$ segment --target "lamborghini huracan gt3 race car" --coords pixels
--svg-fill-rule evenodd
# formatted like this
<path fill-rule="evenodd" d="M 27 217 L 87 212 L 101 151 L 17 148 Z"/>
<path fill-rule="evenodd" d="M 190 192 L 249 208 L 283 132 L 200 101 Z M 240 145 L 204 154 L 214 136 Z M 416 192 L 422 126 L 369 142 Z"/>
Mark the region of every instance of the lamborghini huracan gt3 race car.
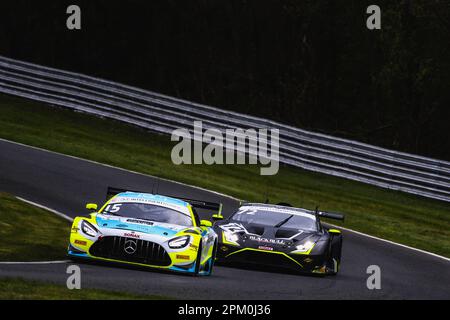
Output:
<path fill-rule="evenodd" d="M 245 203 L 239 207 L 238 211 L 225 220 L 216 222 L 214 228 L 219 237 L 219 241 L 217 257 L 217 262 L 250 265 L 254 264 L 296 270 L 301 272 L 334 275 L 338 272 L 341 259 L 342 236 L 339 230 L 325 228 L 320 221 L 320 217 L 325 217 L 343 220 L 344 216 L 340 214 L 295 208 L 288 205 L 275 205 L 255 203 Z"/>
<path fill-rule="evenodd" d="M 75 260 L 86 259 L 124 263 L 133 265 L 157 268 L 200 275 L 210 275 L 214 264 L 217 245 L 217 234 L 213 231 L 211 222 L 207 220 L 200 220 L 195 208 L 211 209 L 218 210 L 219 216 L 222 205 L 218 204 L 189 199 L 174 198 L 165 196 L 146 193 L 125 191 L 119 189 L 109 188 L 108 193 L 111 197 L 98 212 L 96 204 L 88 204 L 86 208 L 97 212 L 84 216 L 76 217 L 73 222 L 68 250 L 69 257 Z"/>

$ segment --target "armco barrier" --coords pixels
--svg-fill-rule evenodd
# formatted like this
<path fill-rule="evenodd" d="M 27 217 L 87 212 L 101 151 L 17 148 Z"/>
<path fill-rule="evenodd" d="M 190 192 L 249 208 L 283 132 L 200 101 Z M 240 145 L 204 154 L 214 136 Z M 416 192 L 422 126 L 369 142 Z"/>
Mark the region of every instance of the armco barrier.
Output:
<path fill-rule="evenodd" d="M 184 128 L 192 130 L 193 121 L 198 120 L 203 122 L 204 129 L 213 128 L 263 128 L 280 129 L 280 162 L 308 170 L 345 178 L 386 188 L 450 202 L 450 162 L 394 151 L 358 142 L 307 131 L 270 120 L 228 111 L 175 98 L 133 87 L 97 78 L 20 61 L 0 56 L 0 92 L 72 109 L 124 122 L 164 134 L 170 134 L 175 128 Z M 245 150 L 241 145 L 239 150 Z"/>

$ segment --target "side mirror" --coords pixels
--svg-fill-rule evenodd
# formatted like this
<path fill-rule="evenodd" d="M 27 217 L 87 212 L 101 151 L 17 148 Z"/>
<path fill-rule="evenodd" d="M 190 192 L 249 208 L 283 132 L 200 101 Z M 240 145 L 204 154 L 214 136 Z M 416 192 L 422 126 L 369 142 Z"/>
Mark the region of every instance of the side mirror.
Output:
<path fill-rule="evenodd" d="M 200 223 L 201 226 L 206 227 L 212 227 L 212 223 L 208 220 L 201 220 Z"/>
<path fill-rule="evenodd" d="M 212 218 L 214 221 L 222 220 L 225 218 L 220 214 L 214 214 L 213 213 Z"/>
<path fill-rule="evenodd" d="M 329 229 L 328 231 L 330 234 L 337 235 L 341 234 L 341 231 L 336 229 Z"/>
<path fill-rule="evenodd" d="M 91 211 L 97 211 L 98 207 L 98 205 L 93 203 L 89 203 L 87 204 L 86 205 L 86 209 L 90 210 Z"/>

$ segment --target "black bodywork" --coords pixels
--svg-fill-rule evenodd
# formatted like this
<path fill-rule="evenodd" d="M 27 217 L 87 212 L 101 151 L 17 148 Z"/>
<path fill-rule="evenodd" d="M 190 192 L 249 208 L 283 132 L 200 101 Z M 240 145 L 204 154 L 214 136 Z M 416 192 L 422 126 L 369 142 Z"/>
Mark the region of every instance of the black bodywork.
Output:
<path fill-rule="evenodd" d="M 337 274 L 341 260 L 342 236 L 339 230 L 325 228 L 320 221 L 320 216 L 343 220 L 343 216 L 339 214 L 308 210 L 277 205 L 246 203 L 241 206 L 236 213 L 224 220 L 214 222 L 214 230 L 218 235 L 219 240 L 217 252 L 217 262 L 224 264 L 229 263 L 234 264 L 257 265 L 294 270 L 300 272 L 323 274 Z M 249 222 L 237 221 L 236 216 L 242 208 L 263 207 L 269 210 L 290 210 L 314 216 L 316 227 L 302 229 L 301 225 L 290 224 L 289 226 L 282 222 L 277 225 L 260 224 L 257 220 Z M 299 253 L 298 247 L 308 242 L 314 244 L 312 248 Z M 233 241 L 228 241 L 224 233 L 233 234 Z M 277 216 L 277 212 L 270 213 Z"/>

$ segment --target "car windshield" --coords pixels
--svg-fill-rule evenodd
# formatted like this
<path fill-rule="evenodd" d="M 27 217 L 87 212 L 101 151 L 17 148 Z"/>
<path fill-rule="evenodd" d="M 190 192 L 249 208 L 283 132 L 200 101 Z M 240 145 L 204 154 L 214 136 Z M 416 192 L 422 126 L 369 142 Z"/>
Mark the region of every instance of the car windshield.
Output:
<path fill-rule="evenodd" d="M 173 224 L 185 226 L 193 226 L 192 220 L 190 216 L 184 213 L 168 208 L 152 204 L 136 203 L 114 203 L 106 206 L 102 213 L 107 214 L 126 217 Z"/>
<path fill-rule="evenodd" d="M 266 207 L 241 207 L 232 217 L 232 221 L 248 224 L 254 224 L 292 229 L 297 229 L 311 231 L 317 231 L 316 217 L 314 215 L 306 213 L 283 209 Z"/>

